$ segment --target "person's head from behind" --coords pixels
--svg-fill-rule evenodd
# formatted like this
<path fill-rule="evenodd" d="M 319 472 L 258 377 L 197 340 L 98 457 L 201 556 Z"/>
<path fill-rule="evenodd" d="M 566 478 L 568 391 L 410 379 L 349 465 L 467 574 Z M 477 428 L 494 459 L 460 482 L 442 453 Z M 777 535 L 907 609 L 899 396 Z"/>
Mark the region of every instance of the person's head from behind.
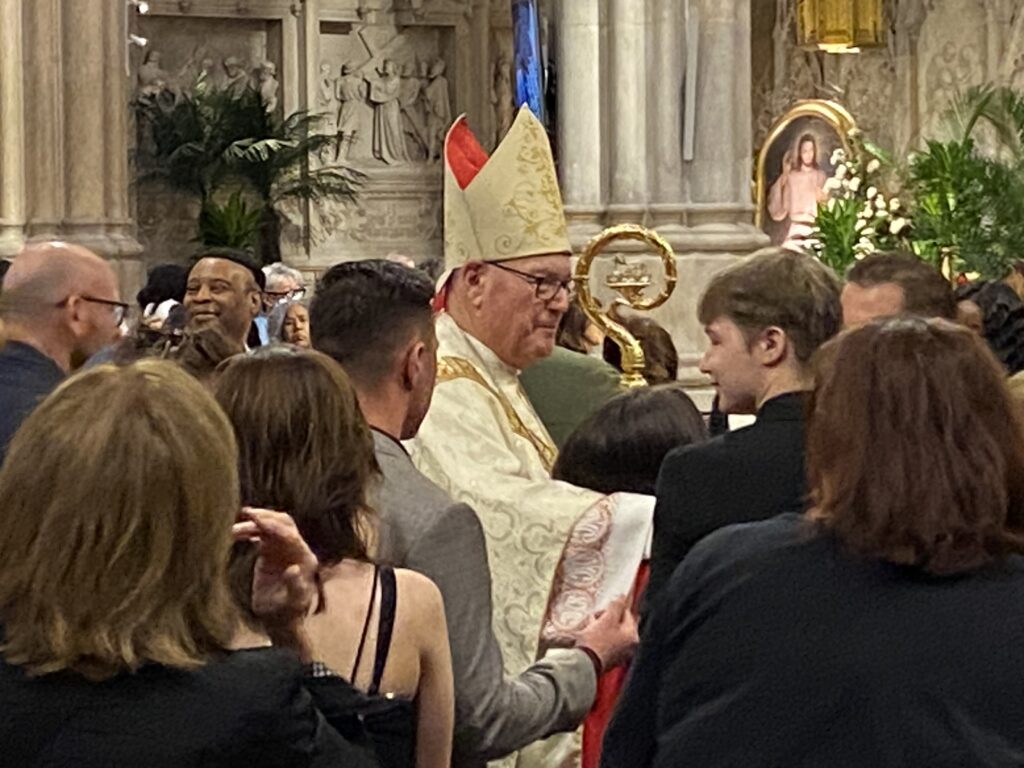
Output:
<path fill-rule="evenodd" d="M 702 441 L 708 436 L 702 416 L 692 401 L 678 384 L 660 386 L 636 388 L 612 398 L 592 414 L 570 435 L 560 453 L 552 474 L 554 478 L 607 494 L 621 491 L 654 494 L 659 468 L 666 454 L 674 448 Z"/>
<path fill-rule="evenodd" d="M 376 259 L 337 264 L 324 274 L 310 312 L 312 346 L 340 363 L 355 385 L 364 408 L 369 412 L 371 400 L 385 407 L 399 423 L 400 433 L 392 436 L 403 439 L 414 437 L 429 408 L 436 376 L 436 341 L 431 305 L 433 285 L 423 272 L 387 260 Z"/>
<path fill-rule="evenodd" d="M 1011 287 L 1000 281 L 978 280 L 958 286 L 955 291 L 958 321 L 983 336 L 997 357 L 1012 374 L 1024 369 L 1024 303 Z"/>
<path fill-rule="evenodd" d="M 282 342 L 305 348 L 311 347 L 309 316 L 309 302 L 303 301 L 294 301 L 287 305 L 283 316 L 280 335 Z"/>
<path fill-rule="evenodd" d="M 844 327 L 854 328 L 876 318 L 907 314 L 930 318 L 957 319 L 957 309 L 952 287 L 938 271 L 910 253 L 896 251 L 872 254 L 857 262 L 848 271 L 841 295 Z"/>
<path fill-rule="evenodd" d="M 246 252 L 232 249 L 208 249 L 197 257 L 189 271 L 184 302 L 187 313 L 187 328 L 194 329 L 215 324 L 226 337 L 244 346 L 253 320 L 260 311 L 265 277 L 263 272 Z"/>
<path fill-rule="evenodd" d="M 700 370 L 710 377 L 719 399 L 719 407 L 723 413 L 754 413 L 765 400 L 783 393 L 810 388 L 810 358 L 820 346 L 839 331 L 840 322 L 839 284 L 832 272 L 813 257 L 778 249 L 767 249 L 715 275 L 699 302 L 698 315 L 710 343 L 700 362 Z"/>
<path fill-rule="evenodd" d="M 232 525 L 239 510 L 235 444 L 229 422 L 203 387 L 171 363 L 149 359 L 126 367 L 102 366 L 78 374 L 55 391 L 30 415 L 12 441 L 0 474 L 0 617 L 5 633 L 4 658 L 34 674 L 69 671 L 100 679 L 152 662 L 186 669 L 203 663 L 210 653 L 227 647 L 238 622 L 225 582 Z"/>
<path fill-rule="evenodd" d="M 583 354 L 601 353 L 604 333 L 587 315 L 575 300 L 568 307 L 559 324 L 556 342 L 558 346 Z"/>
<path fill-rule="evenodd" d="M 462 329 L 485 344 L 507 365 L 520 370 L 552 353 L 559 325 L 572 300 L 570 255 L 558 253 L 532 256 L 503 261 L 472 261 L 461 266 L 449 278 L 447 290 L 447 310 Z"/>
<path fill-rule="evenodd" d="M 223 365 L 214 382 L 214 394 L 233 425 L 239 449 L 239 476 L 243 504 L 290 512 L 301 533 L 322 563 L 329 566 L 347 558 L 366 558 L 367 548 L 364 527 L 368 486 L 377 473 L 372 435 L 360 412 L 353 386 L 339 365 L 322 353 L 281 346 L 261 348 L 252 354 L 231 359 Z"/>
<path fill-rule="evenodd" d="M 117 279 L 110 265 L 86 248 L 64 242 L 43 242 L 26 246 L 17 256 L 4 278 L 0 304 L 0 315 L 8 338 L 33 344 L 50 356 L 65 370 L 77 368 L 94 354 L 120 338 L 120 324 L 125 318 L 126 306 L 121 302 Z"/>
<path fill-rule="evenodd" d="M 855 553 L 940 574 L 973 570 L 1011 551 L 1024 552 L 1024 431 L 1005 384 L 1003 371 L 978 334 L 948 321 L 907 316 L 879 320 L 847 332 L 823 349 L 816 363 L 816 389 L 812 397 L 807 439 L 807 466 L 812 516 L 830 529 Z"/>
<path fill-rule="evenodd" d="M 185 294 L 188 275 L 188 269 L 178 264 L 169 263 L 155 266 L 147 272 L 147 280 L 145 285 L 137 294 L 136 299 L 140 309 L 144 309 L 151 304 L 157 305 L 170 300 L 182 302 Z"/>
<path fill-rule="evenodd" d="M 649 385 L 672 383 L 678 379 L 678 353 L 670 335 L 666 329 L 652 319 L 635 315 L 615 318 L 639 343 L 644 353 L 644 368 L 641 374 Z M 603 344 L 603 356 L 605 361 L 617 369 L 622 371 L 621 351 L 616 343 L 610 338 L 605 337 Z"/>

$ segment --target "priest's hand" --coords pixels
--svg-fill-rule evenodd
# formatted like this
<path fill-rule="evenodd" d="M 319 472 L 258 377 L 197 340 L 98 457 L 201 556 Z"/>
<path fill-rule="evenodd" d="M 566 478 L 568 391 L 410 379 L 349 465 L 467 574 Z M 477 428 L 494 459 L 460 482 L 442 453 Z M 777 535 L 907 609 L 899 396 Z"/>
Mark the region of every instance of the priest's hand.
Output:
<path fill-rule="evenodd" d="M 607 670 L 625 662 L 630 659 L 639 641 L 637 623 L 632 613 L 626 594 L 612 600 L 604 610 L 597 612 L 577 635 L 577 646 L 591 650 L 600 660 L 602 670 Z"/>

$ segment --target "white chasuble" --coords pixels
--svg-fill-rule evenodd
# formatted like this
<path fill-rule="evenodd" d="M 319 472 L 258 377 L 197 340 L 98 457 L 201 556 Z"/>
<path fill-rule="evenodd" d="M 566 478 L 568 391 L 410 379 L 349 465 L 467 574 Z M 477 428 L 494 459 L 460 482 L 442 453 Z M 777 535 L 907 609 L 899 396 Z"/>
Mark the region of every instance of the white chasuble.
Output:
<path fill-rule="evenodd" d="M 418 468 L 456 499 L 475 508 L 486 534 L 494 600 L 494 629 L 503 653 L 506 675 L 518 675 L 536 660 L 543 644 L 565 644 L 587 616 L 631 589 L 638 567 L 648 548 L 653 515 L 653 498 L 628 494 L 608 496 L 549 478 L 556 448 L 518 383 L 518 373 L 478 340 L 461 330 L 448 314 L 437 317 L 438 379 L 430 409 L 415 439 L 408 446 Z"/>

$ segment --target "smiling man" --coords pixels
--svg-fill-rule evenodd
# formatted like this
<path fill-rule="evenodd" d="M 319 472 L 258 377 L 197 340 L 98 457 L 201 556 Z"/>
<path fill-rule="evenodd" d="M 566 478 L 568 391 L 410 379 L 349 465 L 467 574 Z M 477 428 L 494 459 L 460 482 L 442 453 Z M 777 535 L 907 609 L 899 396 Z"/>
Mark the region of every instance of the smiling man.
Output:
<path fill-rule="evenodd" d="M 438 375 L 432 404 L 410 449 L 417 468 L 458 501 L 476 508 L 485 533 L 493 580 L 494 630 L 503 654 L 506 675 L 516 675 L 537 661 L 543 621 L 571 637 L 577 619 L 609 604 L 608 599 L 630 590 L 649 533 L 653 500 L 649 497 L 608 497 L 549 478 L 557 449 L 520 386 L 518 372 L 553 351 L 558 323 L 570 304 L 571 250 L 550 148 L 542 124 L 524 107 L 502 142 L 488 158 L 461 117 L 451 128 L 445 141 L 445 272 L 437 298 Z M 559 587 L 554 584 L 560 561 L 578 521 L 592 519 L 598 533 L 614 515 L 614 533 L 601 534 L 586 553 L 598 559 L 594 582 L 602 587 L 573 604 L 574 616 L 559 613 Z M 554 759 L 535 755 L 519 765 L 556 764 Z M 617 601 L 611 608 L 622 614 L 624 603 Z"/>
<path fill-rule="evenodd" d="M 699 367 L 710 378 L 724 414 L 757 414 L 755 424 L 670 453 L 663 463 L 658 479 L 650 578 L 646 602 L 649 607 L 686 553 L 702 537 L 723 526 L 762 519 L 803 506 L 804 478 L 803 393 L 811 387 L 810 358 L 818 347 L 838 332 L 841 322 L 840 285 L 830 270 L 812 257 L 770 248 L 716 275 L 700 300 L 698 315 L 709 341 Z"/>
<path fill-rule="evenodd" d="M 215 249 L 201 253 L 188 273 L 184 303 L 187 315 L 187 327 L 192 330 L 213 326 L 233 344 L 246 349 L 252 324 L 262 305 L 262 293 L 265 282 L 264 273 L 245 252 L 229 249 Z"/>

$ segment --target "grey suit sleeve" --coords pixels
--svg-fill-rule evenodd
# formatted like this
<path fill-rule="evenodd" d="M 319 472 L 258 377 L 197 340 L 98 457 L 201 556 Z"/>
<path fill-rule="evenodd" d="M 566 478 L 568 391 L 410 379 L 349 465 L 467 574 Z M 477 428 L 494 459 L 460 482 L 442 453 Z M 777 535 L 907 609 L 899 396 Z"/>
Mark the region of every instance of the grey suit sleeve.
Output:
<path fill-rule="evenodd" d="M 592 705 L 596 690 L 596 679 L 591 661 L 581 650 L 554 651 L 513 679 L 504 678 L 502 655 L 492 627 L 491 579 L 483 530 L 474 510 L 462 503 L 449 507 L 433 526 L 413 542 L 404 565 L 431 578 L 438 585 L 444 599 L 452 655 L 456 710 L 452 766 L 480 765 L 483 761 L 498 758 L 550 734 L 575 728 Z"/>

